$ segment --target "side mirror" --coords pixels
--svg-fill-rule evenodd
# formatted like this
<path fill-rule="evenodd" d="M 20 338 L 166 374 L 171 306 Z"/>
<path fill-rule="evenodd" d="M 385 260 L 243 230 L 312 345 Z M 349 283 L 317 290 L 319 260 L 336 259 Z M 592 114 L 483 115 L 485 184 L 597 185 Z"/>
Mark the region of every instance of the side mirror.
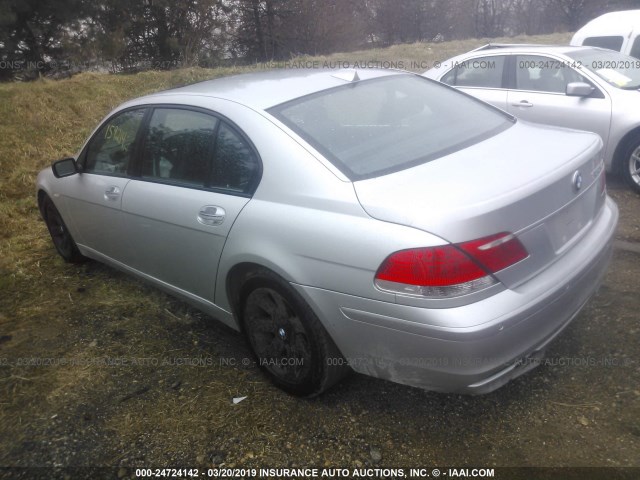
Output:
<path fill-rule="evenodd" d="M 596 89 L 589 84 L 582 82 L 572 82 L 567 84 L 566 91 L 566 96 L 584 97 L 588 97 Z"/>
<path fill-rule="evenodd" d="M 53 173 L 56 178 L 61 178 L 70 176 L 75 174 L 79 172 L 78 167 L 74 158 L 66 158 L 57 161 L 52 164 L 52 169 Z"/>

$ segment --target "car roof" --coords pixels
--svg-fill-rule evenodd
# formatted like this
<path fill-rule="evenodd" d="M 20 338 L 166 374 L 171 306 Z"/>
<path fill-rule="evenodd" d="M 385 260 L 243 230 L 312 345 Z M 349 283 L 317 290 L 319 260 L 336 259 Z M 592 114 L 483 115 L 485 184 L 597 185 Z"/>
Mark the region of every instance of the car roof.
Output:
<path fill-rule="evenodd" d="M 411 73 L 398 70 L 372 69 L 279 69 L 231 76 L 205 81 L 182 87 L 152 94 L 138 100 L 178 95 L 214 97 L 230 100 L 258 110 L 263 110 L 297 98 L 331 88 L 374 78 Z"/>
<path fill-rule="evenodd" d="M 466 53 L 478 52 L 501 51 L 505 53 L 514 53 L 535 52 L 565 55 L 572 52 L 592 49 L 603 50 L 597 47 L 585 46 L 557 45 L 537 44 L 517 44 L 495 43 L 490 43 Z"/>

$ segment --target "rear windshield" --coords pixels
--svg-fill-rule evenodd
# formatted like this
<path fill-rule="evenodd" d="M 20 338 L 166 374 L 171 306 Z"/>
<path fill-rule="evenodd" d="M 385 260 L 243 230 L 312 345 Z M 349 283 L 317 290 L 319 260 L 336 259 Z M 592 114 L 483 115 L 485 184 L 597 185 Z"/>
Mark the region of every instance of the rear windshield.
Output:
<path fill-rule="evenodd" d="M 358 180 L 387 174 L 430 161 L 474 144 L 495 135 L 512 125 L 514 121 L 512 117 L 455 90 L 415 75 L 392 75 L 391 76 L 356 82 L 296 99 L 269 109 L 270 113 L 291 128 L 325 156 L 351 180 Z"/>

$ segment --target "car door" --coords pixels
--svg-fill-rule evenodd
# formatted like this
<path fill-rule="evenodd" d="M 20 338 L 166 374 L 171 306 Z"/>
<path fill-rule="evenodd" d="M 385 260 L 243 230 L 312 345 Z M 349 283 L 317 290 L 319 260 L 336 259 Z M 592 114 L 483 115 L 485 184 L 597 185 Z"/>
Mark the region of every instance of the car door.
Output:
<path fill-rule="evenodd" d="M 64 178 L 64 189 L 62 193 L 66 210 L 70 218 L 74 235 L 77 243 L 99 254 L 112 259 L 121 260 L 127 246 L 121 234 L 121 207 L 122 195 L 130 179 L 129 175 L 136 149 L 137 141 L 145 113 L 147 108 L 134 108 L 117 113 L 105 122 L 94 134 L 86 145 L 77 162 L 82 173 Z"/>
<path fill-rule="evenodd" d="M 505 87 L 504 69 L 506 56 L 502 55 L 486 55 L 466 59 L 463 61 L 454 62 L 453 68 L 442 77 L 440 81 L 449 85 L 453 86 L 473 96 L 504 110 L 507 110 L 507 91 Z"/>
<path fill-rule="evenodd" d="M 606 144 L 608 140 L 612 113 L 611 100 L 607 93 L 595 85 L 569 65 L 558 59 L 540 55 L 517 55 L 513 64 L 513 88 L 508 91 L 508 112 L 521 119 L 545 124 L 590 131 L 598 133 Z M 565 92 L 567 84 L 573 82 L 583 82 L 591 84 L 595 89 L 590 97 L 567 96 Z"/>
<path fill-rule="evenodd" d="M 153 109 L 143 142 L 138 174 L 127 186 L 123 199 L 122 209 L 128 239 L 132 247 L 126 264 L 166 285 L 213 302 L 217 267 L 224 244 L 236 218 L 250 199 L 259 179 L 260 167 L 258 155 L 245 136 L 227 121 L 204 111 L 172 107 L 158 107 Z"/>

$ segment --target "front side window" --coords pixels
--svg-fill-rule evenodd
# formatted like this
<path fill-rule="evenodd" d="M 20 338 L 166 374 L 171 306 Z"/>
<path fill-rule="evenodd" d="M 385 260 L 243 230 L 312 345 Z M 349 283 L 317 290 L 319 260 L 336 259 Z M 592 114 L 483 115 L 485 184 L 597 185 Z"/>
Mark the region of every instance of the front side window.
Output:
<path fill-rule="evenodd" d="M 441 80 L 442 82 L 452 86 L 463 87 L 498 88 L 502 88 L 503 71 L 506 56 L 490 56 L 465 60 L 454 64 L 454 68 L 445 75 Z"/>
<path fill-rule="evenodd" d="M 103 125 L 89 142 L 84 161 L 84 172 L 121 176 L 125 176 L 132 159 L 136 137 L 146 109 L 128 110 L 118 114 Z"/>
<path fill-rule="evenodd" d="M 582 45 L 587 46 L 598 47 L 612 50 L 620 52 L 624 39 L 622 36 L 594 36 L 594 37 L 586 37 Z"/>
<path fill-rule="evenodd" d="M 531 55 L 521 55 L 517 57 L 516 68 L 516 89 L 523 90 L 556 93 L 565 93 L 567 85 L 572 82 L 582 82 L 591 83 L 569 66 L 565 62 L 548 57 Z"/>
<path fill-rule="evenodd" d="M 172 108 L 156 108 L 151 118 L 146 136 L 142 158 L 142 178 L 187 184 L 202 187 L 206 185 L 212 158 L 214 134 L 218 123 L 218 119 L 210 115 L 195 111 Z"/>
<path fill-rule="evenodd" d="M 296 99 L 270 109 L 269 112 L 296 132 L 352 180 L 375 177 L 430 161 L 484 140 L 511 126 L 513 122 L 512 117 L 453 89 L 415 75 L 402 74 L 351 83 Z"/>

